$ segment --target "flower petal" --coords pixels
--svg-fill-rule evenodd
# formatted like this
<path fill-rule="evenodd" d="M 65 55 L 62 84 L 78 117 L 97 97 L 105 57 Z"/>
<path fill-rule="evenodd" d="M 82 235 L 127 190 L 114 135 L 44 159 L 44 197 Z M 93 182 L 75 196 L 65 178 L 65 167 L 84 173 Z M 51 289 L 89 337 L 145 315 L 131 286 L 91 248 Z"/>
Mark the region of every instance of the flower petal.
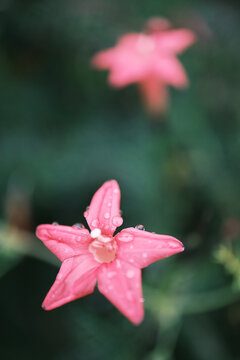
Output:
<path fill-rule="evenodd" d="M 81 297 L 85 296 L 93 292 L 96 284 L 96 272 L 100 264 L 95 261 L 94 260 L 91 255 L 82 255 L 67 259 L 63 263 L 60 269 L 56 279 L 50 290 L 47 295 L 42 305 L 45 310 L 50 310 L 58 307 L 64 304 L 77 299 Z"/>
<path fill-rule="evenodd" d="M 184 249 L 182 243 L 173 237 L 166 235 L 160 235 L 137 229 L 133 228 L 126 228 L 116 235 L 115 238 L 118 242 L 118 258 L 130 263 L 136 267 L 143 268 L 158 260 L 162 259 L 183 251 Z"/>
<path fill-rule="evenodd" d="M 111 48 L 106 50 L 101 51 L 98 53 L 93 57 L 91 62 L 94 67 L 100 69 L 107 69 L 111 67 L 116 57 L 116 53 L 115 48 Z"/>
<path fill-rule="evenodd" d="M 176 54 L 182 52 L 196 41 L 196 37 L 194 33 L 192 31 L 185 29 L 180 29 L 176 30 L 172 30 L 163 32 L 158 35 L 156 35 L 156 42 L 158 46 L 159 50 L 168 52 Z"/>
<path fill-rule="evenodd" d="M 141 270 L 121 260 L 118 259 L 111 263 L 103 265 L 100 269 L 98 275 L 98 288 L 101 293 L 109 299 L 118 310 L 132 322 L 137 325 L 143 320 L 144 313 L 143 304 L 142 292 L 141 279 Z"/>
<path fill-rule="evenodd" d="M 112 235 L 118 226 L 122 225 L 123 220 L 120 214 L 120 190 L 117 181 L 113 180 L 104 183 L 100 188 L 94 195 L 89 208 L 84 214 L 85 217 L 91 230 L 98 228 L 103 232 L 101 233 L 108 235 Z"/>
<path fill-rule="evenodd" d="M 69 226 L 55 225 L 45 224 L 37 227 L 36 234 L 37 237 L 42 240 L 46 247 L 51 251 L 62 261 L 70 257 L 82 254 L 87 252 L 90 235 L 88 229 L 82 229 L 74 228 Z"/>
<path fill-rule="evenodd" d="M 159 59 L 160 60 L 155 62 L 155 72 L 159 79 L 164 82 L 173 86 L 183 88 L 181 87 L 186 87 L 188 84 L 188 79 L 184 69 L 180 62 L 175 58 L 172 56 L 161 56 L 163 57 Z"/>
<path fill-rule="evenodd" d="M 94 56 L 93 57 L 91 62 L 94 67 L 100 69 L 109 69 L 115 65 L 115 63 L 121 64 L 126 56 L 131 56 L 132 51 L 134 48 L 136 44 L 139 37 L 139 34 L 135 33 L 130 33 L 121 37 L 117 43 L 117 45 L 111 48 L 101 51 Z M 129 54 L 129 50 L 130 48 L 130 52 Z"/>
<path fill-rule="evenodd" d="M 127 49 L 133 50 L 135 47 L 139 39 L 139 37 L 143 34 L 139 33 L 128 33 L 120 37 L 117 43 L 117 46 L 120 47 L 129 48 Z"/>
<path fill-rule="evenodd" d="M 110 74 L 108 80 L 110 85 L 116 87 L 122 87 L 140 81 L 148 75 L 151 69 L 150 58 L 149 62 L 139 56 L 133 52 L 131 53 L 127 53 L 119 54 L 118 59 L 114 65 L 111 69 Z"/>

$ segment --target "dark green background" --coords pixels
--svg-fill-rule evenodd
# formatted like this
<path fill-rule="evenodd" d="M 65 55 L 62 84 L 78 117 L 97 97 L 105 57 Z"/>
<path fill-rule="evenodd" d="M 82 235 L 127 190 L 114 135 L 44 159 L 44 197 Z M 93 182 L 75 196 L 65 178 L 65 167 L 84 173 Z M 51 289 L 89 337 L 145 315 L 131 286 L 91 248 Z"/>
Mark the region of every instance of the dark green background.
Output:
<path fill-rule="evenodd" d="M 51 312 L 43 312 L 41 304 L 57 273 L 57 267 L 28 256 L 21 259 L 1 252 L 1 264 L 7 265 L 0 280 L 0 355 L 2 359 L 100 360 L 104 359 L 145 360 L 239 360 L 240 302 L 236 301 L 212 311 L 204 311 L 205 298 L 196 300 L 192 295 L 228 286 L 233 279 L 214 259 L 213 255 L 219 244 L 225 241 L 224 224 L 228 218 L 240 219 L 240 39 L 240 16 L 238 3 L 229 1 L 91 0 L 0 0 L 0 206 L 2 219 L 11 222 L 5 209 L 13 188 L 20 192 L 20 209 L 25 206 L 21 196 L 29 196 L 31 204 L 31 232 L 40 223 L 56 221 L 67 226 L 83 220 L 83 212 L 92 195 L 104 181 L 114 178 L 119 182 L 122 193 L 122 206 L 125 227 L 143 223 L 147 230 L 177 236 L 186 246 L 185 253 L 156 263 L 143 271 L 143 284 L 146 289 L 146 314 L 144 322 L 138 327 L 133 326 L 97 291 L 92 295 Z M 187 27 L 197 32 L 198 42 L 180 57 L 190 79 L 190 88 L 183 91 L 170 90 L 171 106 L 165 118 L 151 119 L 145 111 L 135 85 L 119 90 L 111 89 L 106 83 L 107 74 L 90 68 L 90 59 L 97 51 L 113 45 L 119 36 L 130 31 L 140 31 L 148 18 L 155 15 L 166 16 L 177 27 Z M 190 305 L 183 310 L 178 299 L 179 295 L 189 297 L 191 304 L 201 310 L 192 310 Z M 237 233 L 233 246 L 237 252 L 239 237 Z M 165 298 L 158 302 L 158 296 Z"/>

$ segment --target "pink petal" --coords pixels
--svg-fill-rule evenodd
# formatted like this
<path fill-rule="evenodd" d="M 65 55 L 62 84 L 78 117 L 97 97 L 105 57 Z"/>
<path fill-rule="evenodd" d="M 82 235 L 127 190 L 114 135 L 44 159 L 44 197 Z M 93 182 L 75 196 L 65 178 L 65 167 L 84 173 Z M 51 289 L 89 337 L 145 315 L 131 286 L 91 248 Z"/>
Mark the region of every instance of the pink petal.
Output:
<path fill-rule="evenodd" d="M 184 249 L 182 243 L 173 237 L 166 235 L 160 235 L 137 229 L 133 228 L 126 228 L 116 235 L 115 238 L 118 242 L 118 258 L 119 258 L 139 268 L 143 268 L 158 260 L 162 259 L 183 251 Z"/>
<path fill-rule="evenodd" d="M 110 69 L 109 82 L 110 85 L 116 87 L 122 87 L 132 83 L 140 81 L 144 77 L 148 74 L 151 69 L 151 57 L 145 56 L 138 52 L 137 45 L 137 41 L 142 38 L 137 34 L 129 34 L 122 37 L 114 48 L 98 53 L 93 59 L 93 65 L 98 68 L 103 69 Z"/>
<path fill-rule="evenodd" d="M 128 33 L 120 37 L 117 43 L 117 47 L 124 47 L 126 49 L 127 47 L 129 51 L 130 48 L 131 52 L 135 47 L 139 39 L 139 37 L 143 34 L 139 33 Z"/>
<path fill-rule="evenodd" d="M 51 251 L 62 261 L 70 257 L 74 256 L 79 255 L 88 251 L 88 247 L 90 236 L 88 229 L 80 229 L 72 227 L 59 225 L 55 225 L 45 224 L 37 227 L 36 234 L 37 237 L 42 240 L 46 247 Z"/>
<path fill-rule="evenodd" d="M 50 310 L 58 307 L 64 304 L 77 299 L 81 297 L 85 296 L 93 292 L 96 284 L 96 272 L 100 264 L 93 259 L 91 255 L 82 255 L 71 258 L 65 260 L 62 265 L 55 281 L 47 295 L 42 305 L 45 310 Z"/>
<path fill-rule="evenodd" d="M 92 58 L 92 64 L 95 68 L 102 69 L 107 69 L 111 67 L 116 57 L 116 53 L 115 48 L 112 48 L 105 50 L 98 53 Z"/>
<path fill-rule="evenodd" d="M 196 37 L 194 33 L 192 31 L 185 29 L 180 29 L 176 30 L 172 30 L 163 32 L 156 35 L 155 36 L 157 45 L 158 45 L 160 51 L 164 51 L 176 54 L 182 52 L 196 41 Z"/>
<path fill-rule="evenodd" d="M 127 54 L 121 54 L 118 58 L 111 70 L 108 80 L 110 85 L 116 87 L 122 87 L 134 83 L 138 82 L 148 75 L 151 69 L 151 62 L 147 61 L 146 59 L 142 59 L 142 57 L 137 55 L 134 53 L 129 53 Z"/>
<path fill-rule="evenodd" d="M 155 62 L 155 72 L 159 79 L 167 84 L 169 84 L 176 87 L 186 87 L 188 84 L 188 80 L 184 69 L 181 64 L 177 59 L 172 56 L 166 56 L 158 59 L 160 60 Z"/>
<path fill-rule="evenodd" d="M 122 225 L 123 220 L 120 214 L 120 190 L 117 181 L 113 180 L 104 183 L 100 188 L 94 195 L 89 208 L 84 214 L 85 217 L 91 230 L 98 228 L 102 231 L 102 234 L 111 235 L 113 234 L 117 227 Z"/>
<path fill-rule="evenodd" d="M 98 287 L 100 292 L 105 296 L 116 306 L 118 310 L 132 322 L 137 325 L 143 320 L 144 313 L 143 306 L 142 290 L 141 281 L 141 270 L 121 260 L 118 259 L 111 263 L 103 265 L 100 269 L 98 275 Z"/>
<path fill-rule="evenodd" d="M 114 47 L 101 51 L 94 56 L 93 55 L 92 61 L 92 65 L 97 68 L 100 69 L 108 69 L 112 67 L 119 58 L 122 52 L 126 52 L 126 49 L 128 53 L 130 47 L 131 51 L 136 44 L 138 37 L 139 39 L 139 34 L 135 33 L 130 33 L 121 37 L 117 43 L 118 44 Z"/>

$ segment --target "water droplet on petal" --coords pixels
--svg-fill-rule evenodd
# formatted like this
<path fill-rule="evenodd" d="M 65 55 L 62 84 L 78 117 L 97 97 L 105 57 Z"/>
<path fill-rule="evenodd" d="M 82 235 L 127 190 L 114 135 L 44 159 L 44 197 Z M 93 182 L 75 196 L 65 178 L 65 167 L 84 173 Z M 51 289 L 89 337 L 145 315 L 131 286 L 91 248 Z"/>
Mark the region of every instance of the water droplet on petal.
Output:
<path fill-rule="evenodd" d="M 110 202 L 108 202 L 107 206 L 110 207 L 111 207 L 112 203 Z"/>
<path fill-rule="evenodd" d="M 94 227 L 98 227 L 99 226 L 99 222 L 98 219 L 96 219 L 92 221 L 92 226 Z"/>
<path fill-rule="evenodd" d="M 89 214 L 89 210 L 90 206 L 87 206 L 85 212 L 84 213 L 84 217 L 87 218 Z"/>
<path fill-rule="evenodd" d="M 105 219 L 109 219 L 110 217 L 110 213 L 105 213 L 104 216 Z"/>
<path fill-rule="evenodd" d="M 60 224 L 57 222 L 53 222 L 52 225 L 56 225 L 55 226 Z"/>
<path fill-rule="evenodd" d="M 111 278 L 115 276 L 116 274 L 116 272 L 109 272 L 107 276 L 109 277 L 107 278 Z"/>
<path fill-rule="evenodd" d="M 94 238 L 98 238 L 101 234 L 101 230 L 97 228 L 95 228 L 95 229 L 91 231 L 91 237 Z"/>
<path fill-rule="evenodd" d="M 79 229 L 83 229 L 84 227 L 84 225 L 80 223 L 76 223 L 72 226 L 75 228 Z"/>
<path fill-rule="evenodd" d="M 135 228 L 139 230 L 145 231 L 145 227 L 142 225 L 136 225 Z"/>
<path fill-rule="evenodd" d="M 135 271 L 133 270 L 128 270 L 126 274 L 126 276 L 130 279 L 134 277 L 135 273 Z"/>
<path fill-rule="evenodd" d="M 63 274 L 59 272 L 57 276 L 57 280 L 61 280 L 63 276 Z"/>
<path fill-rule="evenodd" d="M 121 268 L 121 264 L 119 260 L 117 258 L 116 263 L 117 268 Z"/>
<path fill-rule="evenodd" d="M 127 291 L 126 296 L 129 301 L 133 301 L 133 295 L 131 291 Z"/>
<path fill-rule="evenodd" d="M 119 235 L 117 237 L 118 240 L 124 242 L 129 242 L 133 240 L 133 236 L 130 234 L 126 233 L 122 232 L 124 233 L 119 233 Z"/>
<path fill-rule="evenodd" d="M 60 283 L 60 280 L 58 283 L 58 286 L 56 287 L 54 293 L 53 291 L 54 296 L 57 296 L 62 293 L 63 290 L 65 286 L 64 283 Z"/>
<path fill-rule="evenodd" d="M 179 247 L 179 243 L 175 241 L 169 241 L 168 244 L 169 247 L 172 248 L 178 248 Z"/>
<path fill-rule="evenodd" d="M 144 298 L 140 298 L 139 301 L 140 302 L 142 303 L 146 300 Z"/>
<path fill-rule="evenodd" d="M 81 232 L 81 234 L 89 235 L 89 231 L 84 227 Z"/>
<path fill-rule="evenodd" d="M 122 225 L 123 221 L 122 217 L 118 216 L 114 216 L 116 217 L 113 217 L 112 222 L 114 226 L 118 226 L 117 227 Z"/>
<path fill-rule="evenodd" d="M 147 258 L 148 254 L 144 252 L 142 255 L 144 258 Z"/>

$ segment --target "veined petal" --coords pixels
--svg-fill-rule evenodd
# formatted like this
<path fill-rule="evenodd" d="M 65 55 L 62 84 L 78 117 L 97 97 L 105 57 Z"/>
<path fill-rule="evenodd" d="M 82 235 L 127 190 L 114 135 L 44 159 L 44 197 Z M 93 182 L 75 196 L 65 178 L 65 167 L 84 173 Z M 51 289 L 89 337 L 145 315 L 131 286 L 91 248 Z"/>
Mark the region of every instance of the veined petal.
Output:
<path fill-rule="evenodd" d="M 166 235 L 160 235 L 137 229 L 133 228 L 125 228 L 114 237 L 118 242 L 118 258 L 127 262 L 139 268 L 143 268 L 158 260 L 162 259 L 183 251 L 184 249 L 182 243 L 178 240 L 173 237 Z"/>
<path fill-rule="evenodd" d="M 79 255 L 87 252 L 90 235 L 88 229 L 82 229 L 74 228 L 69 226 L 55 225 L 45 224 L 37 227 L 36 234 L 37 237 L 42 240 L 46 247 L 51 251 L 62 261 L 73 256 Z"/>
<path fill-rule="evenodd" d="M 93 292 L 96 284 L 96 274 L 98 267 L 99 269 L 100 264 L 96 262 L 90 254 L 88 255 L 82 255 L 67 259 L 63 263 L 60 269 L 56 279 L 54 283 L 48 293 L 42 305 L 45 310 L 50 310 L 58 307 L 64 304 L 77 299 L 81 297 L 85 296 Z"/>
<path fill-rule="evenodd" d="M 154 71 L 161 81 L 162 81 L 173 86 L 183 88 L 181 87 L 186 87 L 188 84 L 188 79 L 184 69 L 179 60 L 175 58 L 172 56 L 164 56 L 166 57 L 159 58 L 159 60 L 155 62 Z"/>
<path fill-rule="evenodd" d="M 98 228 L 102 231 L 102 234 L 111 235 L 113 234 L 117 227 L 122 225 L 123 220 L 120 214 L 120 190 L 117 181 L 112 180 L 104 183 L 100 188 L 94 195 L 91 202 L 88 210 L 84 214 L 85 217 L 91 230 Z"/>
<path fill-rule="evenodd" d="M 109 299 L 118 310 L 132 322 L 137 325 L 142 321 L 144 314 L 142 293 L 141 278 L 141 270 L 124 261 L 117 259 L 111 263 L 103 265 L 100 269 L 98 273 L 98 288 L 101 293 Z"/>
<path fill-rule="evenodd" d="M 180 29 L 176 30 L 171 30 L 163 32 L 159 34 L 155 35 L 156 43 L 160 51 L 164 51 L 176 54 L 182 52 L 196 41 L 196 36 L 191 30 L 183 29 Z"/>

